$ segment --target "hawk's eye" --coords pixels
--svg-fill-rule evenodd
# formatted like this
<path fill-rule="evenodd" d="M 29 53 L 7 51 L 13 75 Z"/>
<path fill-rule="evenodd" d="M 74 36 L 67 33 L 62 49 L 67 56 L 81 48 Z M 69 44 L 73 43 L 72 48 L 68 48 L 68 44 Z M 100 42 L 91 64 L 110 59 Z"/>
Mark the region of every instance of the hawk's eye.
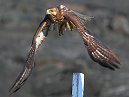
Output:
<path fill-rule="evenodd" d="M 50 12 L 55 12 L 52 10 L 50 10 Z"/>

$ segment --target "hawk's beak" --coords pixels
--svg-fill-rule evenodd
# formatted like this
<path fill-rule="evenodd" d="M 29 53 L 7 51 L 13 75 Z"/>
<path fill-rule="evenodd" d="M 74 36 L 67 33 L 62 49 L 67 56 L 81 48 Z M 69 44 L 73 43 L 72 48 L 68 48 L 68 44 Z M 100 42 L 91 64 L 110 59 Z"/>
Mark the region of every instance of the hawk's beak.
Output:
<path fill-rule="evenodd" d="M 49 8 L 46 12 L 46 14 L 51 14 Z"/>
<path fill-rule="evenodd" d="M 55 15 L 57 14 L 57 10 L 48 9 L 46 13 L 46 14 Z"/>

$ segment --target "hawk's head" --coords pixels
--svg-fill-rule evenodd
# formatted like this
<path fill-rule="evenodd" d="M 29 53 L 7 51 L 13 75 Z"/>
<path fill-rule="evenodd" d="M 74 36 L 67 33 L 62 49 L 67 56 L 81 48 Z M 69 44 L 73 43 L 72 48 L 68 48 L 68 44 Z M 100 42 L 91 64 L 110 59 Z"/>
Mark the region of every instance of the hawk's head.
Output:
<path fill-rule="evenodd" d="M 54 7 L 47 9 L 46 15 L 47 14 L 49 14 L 52 21 L 55 22 L 62 22 L 64 19 L 64 10 L 65 12 L 67 8 L 63 5 L 59 5 L 61 6 Z"/>

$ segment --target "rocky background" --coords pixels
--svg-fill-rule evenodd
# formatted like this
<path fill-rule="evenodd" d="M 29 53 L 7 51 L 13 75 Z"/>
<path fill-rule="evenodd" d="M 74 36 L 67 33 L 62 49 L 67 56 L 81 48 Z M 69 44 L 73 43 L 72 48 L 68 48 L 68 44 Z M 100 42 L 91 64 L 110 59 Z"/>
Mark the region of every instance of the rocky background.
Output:
<path fill-rule="evenodd" d="M 21 71 L 25 62 L 27 55 L 29 51 L 33 35 L 42 19 L 44 18 L 46 9 L 49 7 L 56 5 L 63 4 L 72 9 L 83 14 L 90 16 L 94 16 L 94 19 L 89 22 L 86 22 L 87 27 L 88 27 L 92 34 L 104 43 L 114 51 L 118 55 L 122 65 L 120 69 L 115 72 L 104 68 L 100 66 L 96 63 L 91 60 L 88 55 L 82 40 L 77 31 L 75 30 L 71 32 L 66 31 L 63 36 L 58 36 L 57 31 L 50 31 L 47 39 L 45 43 L 39 50 L 36 57 L 35 67 L 31 76 L 25 84 L 16 94 L 12 95 L 12 97 L 71 97 L 71 90 L 72 72 L 83 72 L 85 75 L 85 97 L 129 97 L 129 43 L 129 15 L 128 11 L 129 7 L 129 0 L 68 0 L 35 0 L 1 0 L 0 3 L 0 97 L 8 97 L 8 91 L 11 86 Z"/>

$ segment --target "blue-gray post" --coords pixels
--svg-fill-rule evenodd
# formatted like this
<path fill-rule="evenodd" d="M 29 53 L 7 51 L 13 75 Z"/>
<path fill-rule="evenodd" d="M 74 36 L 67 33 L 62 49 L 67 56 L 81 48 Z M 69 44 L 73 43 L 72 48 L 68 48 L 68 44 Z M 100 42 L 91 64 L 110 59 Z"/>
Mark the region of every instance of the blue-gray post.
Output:
<path fill-rule="evenodd" d="M 84 85 L 84 74 L 82 73 L 73 73 L 72 87 L 72 97 L 83 97 Z"/>

